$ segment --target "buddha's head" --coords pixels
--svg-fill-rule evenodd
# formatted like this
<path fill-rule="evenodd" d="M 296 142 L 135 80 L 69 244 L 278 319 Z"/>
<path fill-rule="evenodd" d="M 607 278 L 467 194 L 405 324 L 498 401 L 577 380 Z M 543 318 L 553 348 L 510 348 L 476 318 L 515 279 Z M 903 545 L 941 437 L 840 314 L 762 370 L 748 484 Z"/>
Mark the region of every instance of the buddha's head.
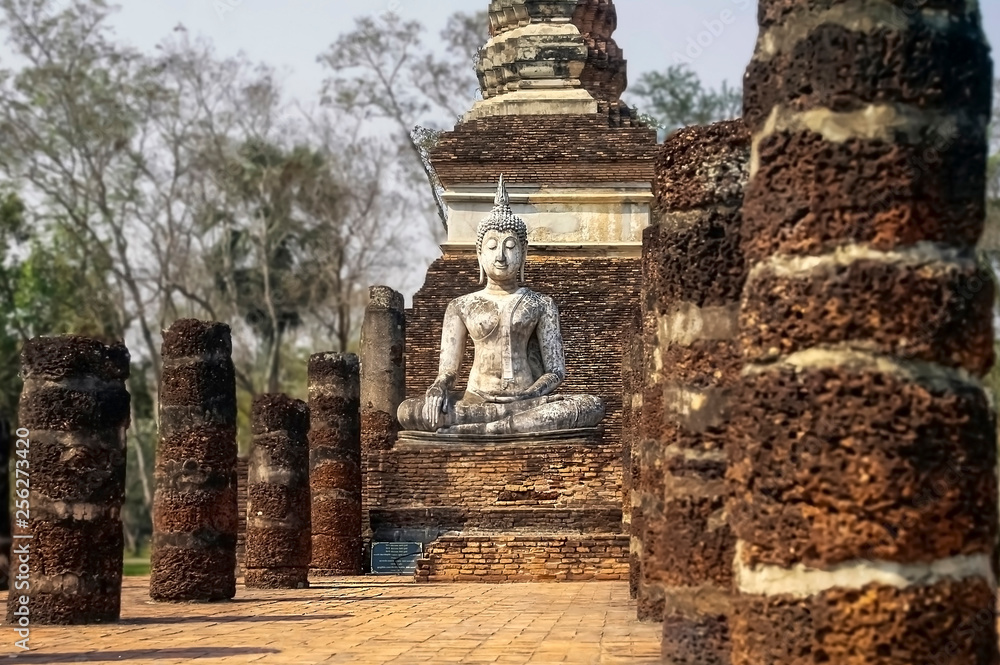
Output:
<path fill-rule="evenodd" d="M 488 217 L 481 221 L 477 230 L 476 252 L 480 267 L 480 284 L 484 283 L 488 277 L 495 282 L 501 283 L 520 278 L 520 282 L 524 283 L 524 266 L 527 254 L 528 240 L 527 228 L 525 222 L 514 214 L 510 207 L 509 198 L 502 176 L 499 181 L 493 209 Z"/>

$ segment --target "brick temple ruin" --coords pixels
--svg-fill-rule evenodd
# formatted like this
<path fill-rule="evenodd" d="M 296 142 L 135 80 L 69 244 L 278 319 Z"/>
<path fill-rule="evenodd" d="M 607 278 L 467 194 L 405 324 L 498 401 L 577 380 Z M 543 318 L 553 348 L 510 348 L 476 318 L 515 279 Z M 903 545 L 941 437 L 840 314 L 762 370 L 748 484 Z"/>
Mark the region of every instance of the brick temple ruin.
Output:
<path fill-rule="evenodd" d="M 305 587 L 310 576 L 359 575 L 371 542 L 419 542 L 424 548 L 413 575 L 416 582 L 628 581 L 638 618 L 659 624 L 663 662 L 683 665 L 999 663 L 995 610 L 998 508 L 996 414 L 981 379 L 993 364 L 994 278 L 977 261 L 975 246 L 982 231 L 992 68 L 976 2 L 877 0 L 761 0 L 760 39 L 746 75 L 745 118 L 677 131 L 660 144 L 620 100 L 626 80 L 612 0 L 493 0 L 489 12 L 491 35 L 477 64 L 483 97 L 441 141 L 431 156 L 450 212 L 448 239 L 407 311 L 398 292 L 373 286 L 358 356 L 320 352 L 308 360 L 309 405 L 276 395 L 254 402 L 254 450 L 237 472 L 235 390 L 227 325 L 181 320 L 164 333 L 151 596 L 158 600 L 224 600 L 234 597 L 237 544 L 243 542 L 246 586 Z M 24 348 L 20 424 L 34 431 L 32 522 L 46 566 L 32 571 L 39 621 L 64 624 L 114 621 L 119 613 L 122 544 L 118 517 L 124 485 L 123 433 L 128 421 L 128 354 L 123 346 L 68 336 L 30 341 Z M 566 394 L 598 393 L 608 412 L 601 426 L 540 434 L 474 436 L 402 431 L 396 409 L 405 399 L 422 396 L 437 374 L 443 315 L 450 301 L 477 288 L 476 224 L 488 214 L 499 174 L 507 180 L 511 207 L 528 227 L 527 283 L 559 304 L 567 350 Z"/>
<path fill-rule="evenodd" d="M 626 84 L 626 62 L 612 36 L 618 19 L 613 2 L 594 0 L 583 2 L 492 2 L 489 13 L 491 37 L 483 49 L 477 71 L 484 96 L 451 131 L 444 133 L 430 160 L 443 186 L 449 217 L 448 238 L 407 311 L 405 368 L 406 397 L 420 397 L 437 374 L 443 314 L 451 299 L 477 289 L 476 226 L 492 207 L 498 174 L 504 175 L 512 208 L 528 225 L 530 246 L 525 271 L 526 285 L 558 302 L 567 356 L 567 379 L 559 391 L 573 393 L 599 387 L 608 412 L 601 431 L 553 439 L 450 443 L 404 438 L 391 449 L 371 453 L 367 469 L 370 530 L 376 540 L 422 541 L 426 552 L 417 574 L 422 579 L 484 579 L 496 581 L 555 579 L 627 579 L 629 538 L 622 525 L 621 347 L 639 301 L 642 231 L 649 223 L 656 132 L 637 123 L 620 99 Z M 463 365 L 472 365 L 471 342 Z"/>

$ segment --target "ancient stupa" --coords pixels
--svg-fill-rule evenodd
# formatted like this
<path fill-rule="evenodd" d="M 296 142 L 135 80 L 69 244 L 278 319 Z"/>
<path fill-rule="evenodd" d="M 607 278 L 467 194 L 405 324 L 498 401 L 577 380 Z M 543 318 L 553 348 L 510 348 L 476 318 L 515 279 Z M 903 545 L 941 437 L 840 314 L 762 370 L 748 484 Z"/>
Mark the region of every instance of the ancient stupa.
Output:
<path fill-rule="evenodd" d="M 551 297 L 558 306 L 566 350 L 566 380 L 559 390 L 569 394 L 595 394 L 605 402 L 607 414 L 598 431 L 585 437 L 462 443 L 403 440 L 367 461 L 369 521 L 376 540 L 421 540 L 429 554 L 417 574 L 430 579 L 453 579 L 469 569 L 463 553 L 473 543 L 485 553 L 477 562 L 490 561 L 499 547 L 511 561 L 502 575 L 492 563 L 487 574 L 497 580 L 627 578 L 628 536 L 622 530 L 621 397 L 621 352 L 625 325 L 638 313 L 642 233 L 649 224 L 656 131 L 638 123 L 620 99 L 626 85 L 626 61 L 612 37 L 618 18 L 612 0 L 494 0 L 489 6 L 490 36 L 476 65 L 483 95 L 451 131 L 444 133 L 430 160 L 441 182 L 448 211 L 448 237 L 407 312 L 406 397 L 421 397 L 438 374 L 443 314 L 450 301 L 477 288 L 479 272 L 476 255 L 476 227 L 493 209 L 498 176 L 504 175 L 512 211 L 526 223 L 530 245 L 525 270 L 525 285 Z M 591 563 L 544 553 L 577 546 L 586 539 Z M 458 385 L 464 385 L 473 356 L 469 342 Z"/>

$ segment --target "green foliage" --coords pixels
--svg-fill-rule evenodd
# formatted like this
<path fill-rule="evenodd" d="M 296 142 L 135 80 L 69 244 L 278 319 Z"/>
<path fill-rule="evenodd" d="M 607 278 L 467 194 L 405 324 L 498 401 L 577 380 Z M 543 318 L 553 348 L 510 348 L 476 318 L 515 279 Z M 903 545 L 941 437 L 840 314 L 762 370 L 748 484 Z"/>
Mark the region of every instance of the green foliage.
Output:
<path fill-rule="evenodd" d="M 685 126 L 710 124 L 717 121 L 739 117 L 742 113 L 742 89 L 729 87 L 725 81 L 718 90 L 704 87 L 697 75 L 685 64 L 676 64 L 661 72 L 644 72 L 631 88 L 631 94 L 642 100 L 640 117 L 647 125 L 658 128 L 664 134 Z"/>

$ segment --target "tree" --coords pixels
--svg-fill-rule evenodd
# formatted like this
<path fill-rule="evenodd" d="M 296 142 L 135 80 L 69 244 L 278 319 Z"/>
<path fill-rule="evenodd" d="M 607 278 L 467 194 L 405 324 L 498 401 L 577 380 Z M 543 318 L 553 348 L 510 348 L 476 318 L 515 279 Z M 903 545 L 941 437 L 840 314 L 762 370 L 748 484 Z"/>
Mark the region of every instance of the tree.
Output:
<path fill-rule="evenodd" d="M 642 100 L 648 124 L 659 129 L 662 136 L 684 126 L 709 124 L 721 120 L 736 118 L 742 116 L 742 89 L 730 88 L 725 81 L 718 90 L 704 87 L 697 75 L 685 63 L 669 66 L 664 72 L 646 72 L 640 75 L 637 83 L 631 87 L 630 93 Z"/>
<path fill-rule="evenodd" d="M 319 59 L 332 75 L 323 83 L 324 102 L 348 113 L 356 113 L 371 121 L 387 121 L 393 124 L 410 157 L 409 162 L 424 180 L 423 200 L 432 199 L 443 228 L 447 230 L 447 215 L 439 183 L 429 162 L 428 154 L 435 141 L 436 130 L 448 123 L 454 123 L 471 106 L 477 86 L 474 69 L 476 53 L 488 37 L 486 12 L 470 14 L 459 12 L 452 16 L 440 37 L 447 50 L 444 58 L 436 57 L 424 44 L 421 37 L 426 31 L 420 22 L 403 20 L 392 12 L 379 18 L 363 17 L 356 20 L 355 29 L 337 39 Z"/>

